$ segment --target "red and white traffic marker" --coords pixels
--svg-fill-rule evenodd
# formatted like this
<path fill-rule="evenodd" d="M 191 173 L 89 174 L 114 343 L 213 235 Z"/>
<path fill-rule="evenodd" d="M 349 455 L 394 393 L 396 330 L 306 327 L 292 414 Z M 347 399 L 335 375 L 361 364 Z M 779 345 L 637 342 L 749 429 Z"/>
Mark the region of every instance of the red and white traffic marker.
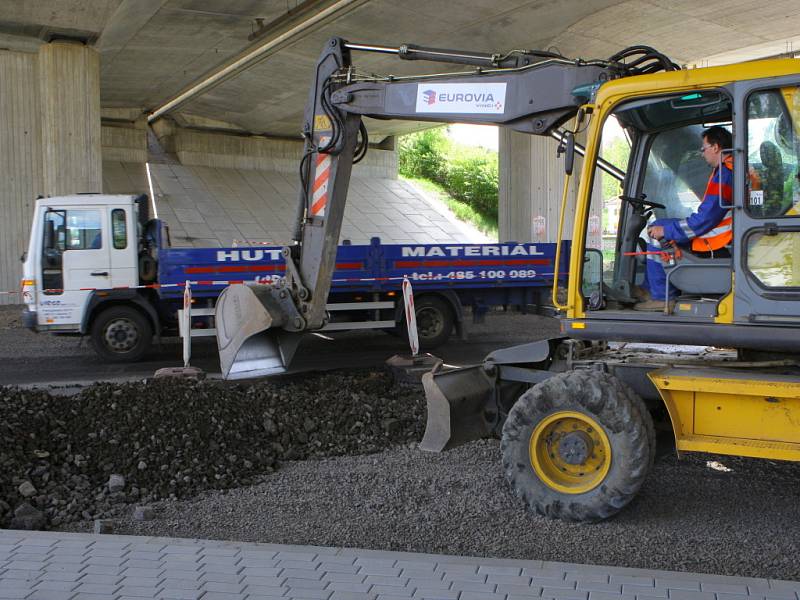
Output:
<path fill-rule="evenodd" d="M 402 287 L 405 310 L 406 321 L 408 330 L 408 337 L 411 349 L 412 357 L 416 357 L 419 352 L 419 345 L 418 334 L 415 311 L 412 286 L 408 278 L 404 277 Z"/>

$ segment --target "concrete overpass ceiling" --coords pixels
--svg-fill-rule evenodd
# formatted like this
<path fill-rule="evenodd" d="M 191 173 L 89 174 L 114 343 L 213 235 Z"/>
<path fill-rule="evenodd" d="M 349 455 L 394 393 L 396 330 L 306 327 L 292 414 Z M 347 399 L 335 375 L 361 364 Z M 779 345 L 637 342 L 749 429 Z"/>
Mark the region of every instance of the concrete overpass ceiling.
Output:
<path fill-rule="evenodd" d="M 682 64 L 711 64 L 786 51 L 800 45 L 797 24 L 800 20 L 800 4 L 795 0 L 730 0 L 723 5 L 680 0 L 497 0 L 490 3 L 478 0 L 368 0 L 296 38 L 248 70 L 177 109 L 187 120 L 224 122 L 249 132 L 296 137 L 313 67 L 323 42 L 333 34 L 357 41 L 391 45 L 407 42 L 446 48 L 498 51 L 516 48 L 554 48 L 569 56 L 605 57 L 630 44 L 650 44 Z M 252 44 L 248 39 L 258 18 L 267 26 L 301 4 L 297 0 L 58 0 L 6 0 L 0 3 L 0 46 L 29 52 L 53 35 L 75 35 L 94 45 L 101 52 L 101 103 L 107 114 L 110 109 L 148 110 L 158 106 L 207 73 Z M 454 70 L 454 66 L 400 61 L 391 56 L 360 54 L 355 58 L 359 67 L 367 72 L 402 74 Z M 373 139 L 419 127 L 413 123 L 375 122 L 369 125 Z"/>

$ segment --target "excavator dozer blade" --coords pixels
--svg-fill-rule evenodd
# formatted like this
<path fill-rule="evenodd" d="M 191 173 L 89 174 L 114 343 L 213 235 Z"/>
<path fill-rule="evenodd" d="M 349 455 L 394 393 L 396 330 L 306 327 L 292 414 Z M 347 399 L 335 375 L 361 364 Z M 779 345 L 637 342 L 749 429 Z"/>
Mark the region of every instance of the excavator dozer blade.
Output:
<path fill-rule="evenodd" d="M 216 304 L 215 317 L 221 371 L 224 379 L 243 379 L 280 374 L 286 372 L 302 336 L 279 329 L 288 318 L 271 294 L 271 286 L 230 285 L 223 291 Z"/>
<path fill-rule="evenodd" d="M 489 419 L 487 408 L 493 405 L 494 382 L 487 374 L 483 365 L 446 371 L 425 373 L 422 378 L 427 404 L 427 423 L 423 438 L 419 446 L 423 451 L 440 452 L 464 443 L 489 436 L 492 432 L 493 424 Z"/>

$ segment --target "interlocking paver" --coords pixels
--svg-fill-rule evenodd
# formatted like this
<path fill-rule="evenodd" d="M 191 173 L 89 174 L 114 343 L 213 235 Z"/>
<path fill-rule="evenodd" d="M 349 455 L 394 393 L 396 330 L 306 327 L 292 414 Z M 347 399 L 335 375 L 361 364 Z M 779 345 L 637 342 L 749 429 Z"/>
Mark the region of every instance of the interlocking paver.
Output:
<path fill-rule="evenodd" d="M 84 584 L 94 584 L 111 585 L 119 583 L 124 578 L 119 575 L 107 575 L 85 574 L 79 581 Z"/>
<path fill-rule="evenodd" d="M 282 569 L 276 568 L 244 567 L 238 574 L 245 577 L 252 576 L 257 577 L 278 576 L 282 573 Z"/>
<path fill-rule="evenodd" d="M 79 583 L 74 581 L 56 581 L 40 580 L 35 584 L 34 589 L 38 591 L 42 590 L 59 591 L 74 591 L 79 585 Z"/>
<path fill-rule="evenodd" d="M 88 565 L 82 569 L 82 573 L 86 574 L 105 575 L 117 575 L 121 573 L 125 570 L 125 567 L 118 565 Z"/>
<path fill-rule="evenodd" d="M 291 588 L 304 589 L 325 589 L 329 583 L 321 580 L 301 579 L 297 579 L 287 578 L 283 584 Z"/>
<path fill-rule="evenodd" d="M 669 590 L 669 596 L 670 600 L 716 600 L 715 596 L 713 592 L 701 592 L 685 590 Z"/>
<path fill-rule="evenodd" d="M 195 590 L 165 587 L 160 592 L 158 597 L 164 600 L 197 600 L 203 597 L 204 591 L 202 590 Z"/>
<path fill-rule="evenodd" d="M 364 593 L 337 592 L 336 592 L 330 596 L 329 595 L 329 600 L 374 600 L 374 596 L 372 594 Z"/>
<path fill-rule="evenodd" d="M 509 595 L 514 595 L 541 596 L 542 587 L 537 586 L 521 585 L 499 584 L 496 590 L 497 593 L 503 593 Z"/>
<path fill-rule="evenodd" d="M 34 581 L 39 579 L 43 573 L 43 571 L 35 570 L 15 570 L 9 569 L 4 571 L 3 575 L 3 579 L 19 579 L 23 580 Z"/>
<path fill-rule="evenodd" d="M 595 591 L 589 593 L 589 600 L 637 600 L 637 596 L 630 594 L 624 594 L 605 592 L 593 592 Z"/>
<path fill-rule="evenodd" d="M 501 594 L 480 592 L 462 592 L 459 597 L 459 600 L 506 600 L 506 594 L 499 595 Z"/>
<path fill-rule="evenodd" d="M 391 566 L 370 565 L 359 566 L 358 573 L 368 575 L 400 576 L 402 569 Z M 440 579 L 442 575 L 441 573 L 437 574 L 425 572 L 420 576 Z M 407 576 L 414 576 L 412 575 L 404 575 Z"/>
<path fill-rule="evenodd" d="M 460 591 L 454 590 L 447 590 L 427 589 L 419 588 L 414 592 L 413 596 L 415 599 L 430 600 L 457 600 L 460 593 Z"/>
<path fill-rule="evenodd" d="M 26 597 L 26 600 L 70 600 L 75 596 L 75 592 L 70 592 L 47 590 L 43 590 L 41 591 L 35 591 Z"/>
<path fill-rule="evenodd" d="M 156 587 L 138 586 L 124 585 L 116 592 L 123 596 L 127 596 L 141 598 L 151 598 L 156 596 L 160 589 L 161 588 Z"/>
<path fill-rule="evenodd" d="M 265 596 L 276 597 L 283 597 L 289 590 L 289 588 L 285 587 L 262 586 L 254 585 L 249 585 L 245 587 L 244 592 L 250 597 L 261 597 Z"/>
<path fill-rule="evenodd" d="M 287 578 L 279 576 L 263 576 L 265 577 L 248 575 L 242 579 L 241 583 L 247 585 L 270 586 L 274 587 L 279 586 L 283 586 L 287 579 Z"/>
<path fill-rule="evenodd" d="M 700 591 L 701 589 L 701 582 L 697 580 L 664 578 L 656 577 L 655 584 L 657 588 L 678 589 Z"/>
<path fill-rule="evenodd" d="M 653 577 L 643 576 L 619 575 L 612 575 L 610 578 L 610 583 L 617 583 L 650 587 L 655 587 L 655 581 Z"/>
<path fill-rule="evenodd" d="M 378 595 L 389 595 L 400 596 L 406 598 L 410 598 L 415 590 L 413 588 L 381 585 L 372 585 L 369 591 L 370 593 Z"/>
<path fill-rule="evenodd" d="M 275 557 L 280 561 L 312 561 L 316 559 L 317 555 L 316 553 L 306 552 L 291 552 L 288 551 L 284 552 L 278 552 Z"/>
<path fill-rule="evenodd" d="M 83 575 L 82 573 L 73 571 L 53 571 L 45 570 L 45 572 L 41 575 L 40 580 L 49 581 L 55 581 L 70 582 L 79 580 Z"/>
<path fill-rule="evenodd" d="M 234 584 L 242 582 L 243 576 L 240 574 L 235 574 L 212 572 L 199 572 L 199 580 L 205 582 L 228 583 Z"/>
<path fill-rule="evenodd" d="M 31 593 L 32 589 L 13 588 L 9 588 L 0 590 L 0 600 L 20 600 L 25 598 Z"/>
<path fill-rule="evenodd" d="M 235 599 L 296 600 L 617 600 L 799 600 L 800 582 L 580 565 L 564 563 L 424 555 L 378 551 L 202 541 L 154 539 L 139 540 L 126 536 L 98 536 L 49 532 L 33 533 L 22 542 L 16 535 L 0 530 L 0 600 L 36 599 L 59 600 L 130 600 L 157 599 L 194 600 Z"/>
<path fill-rule="evenodd" d="M 280 575 L 289 578 L 318 580 L 322 579 L 323 572 L 312 569 L 288 568 L 281 569 Z"/>
<path fill-rule="evenodd" d="M 410 578 L 402 577 L 393 577 L 374 575 L 370 575 L 363 578 L 361 582 L 372 585 L 378 585 L 399 586 L 404 587 L 408 585 Z M 330 580 L 330 576 L 326 575 L 325 578 Z"/>
<path fill-rule="evenodd" d="M 351 592 L 366 593 L 370 592 L 371 585 L 363 583 L 343 582 L 329 582 L 324 589 L 336 592 Z"/>
<path fill-rule="evenodd" d="M 327 600 L 333 596 L 333 592 L 329 590 L 305 589 L 290 589 L 287 595 L 294 600 Z"/>
<path fill-rule="evenodd" d="M 202 589 L 208 592 L 225 592 L 233 594 L 238 594 L 244 592 L 245 585 L 237 583 L 229 583 L 215 582 L 211 581 L 203 584 Z"/>
<path fill-rule="evenodd" d="M 646 596 L 650 598 L 667 598 L 670 594 L 669 588 L 663 587 L 656 587 L 640 586 L 633 584 L 622 584 L 622 593 L 626 595 Z M 694 590 L 683 590 L 682 588 L 678 588 L 673 591 L 696 591 Z"/>

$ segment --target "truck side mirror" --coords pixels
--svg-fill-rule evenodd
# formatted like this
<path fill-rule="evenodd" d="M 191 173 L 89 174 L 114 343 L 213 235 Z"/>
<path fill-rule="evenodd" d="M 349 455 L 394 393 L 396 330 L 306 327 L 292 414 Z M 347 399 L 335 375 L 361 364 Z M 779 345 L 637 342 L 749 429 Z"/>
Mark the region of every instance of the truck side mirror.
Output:
<path fill-rule="evenodd" d="M 56 245 L 55 223 L 51 220 L 46 220 L 45 223 L 44 242 L 44 246 L 46 250 L 50 250 L 55 249 Z"/>
<path fill-rule="evenodd" d="M 574 169 L 575 143 L 574 134 L 568 131 L 563 133 L 557 152 L 558 156 L 565 155 L 565 162 L 564 166 L 566 175 L 572 175 Z"/>

